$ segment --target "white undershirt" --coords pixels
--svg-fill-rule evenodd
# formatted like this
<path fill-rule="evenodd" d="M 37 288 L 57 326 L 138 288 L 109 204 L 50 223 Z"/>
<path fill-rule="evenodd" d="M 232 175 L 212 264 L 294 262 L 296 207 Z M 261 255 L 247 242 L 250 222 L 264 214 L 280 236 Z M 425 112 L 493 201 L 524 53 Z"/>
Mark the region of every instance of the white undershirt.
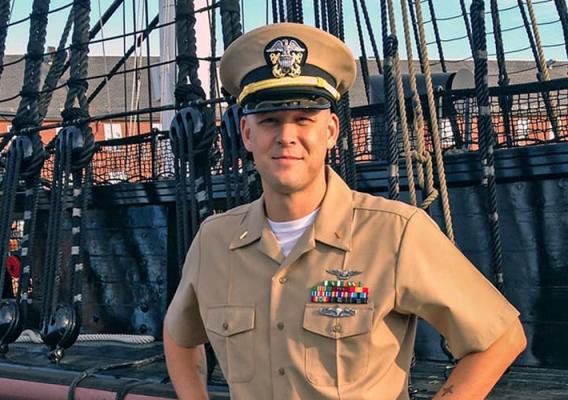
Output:
<path fill-rule="evenodd" d="M 299 239 L 305 231 L 315 220 L 319 212 L 319 208 L 318 208 L 306 216 L 296 220 L 281 222 L 276 222 L 267 218 L 269 226 L 274 233 L 279 243 L 285 257 L 287 257 Z"/>

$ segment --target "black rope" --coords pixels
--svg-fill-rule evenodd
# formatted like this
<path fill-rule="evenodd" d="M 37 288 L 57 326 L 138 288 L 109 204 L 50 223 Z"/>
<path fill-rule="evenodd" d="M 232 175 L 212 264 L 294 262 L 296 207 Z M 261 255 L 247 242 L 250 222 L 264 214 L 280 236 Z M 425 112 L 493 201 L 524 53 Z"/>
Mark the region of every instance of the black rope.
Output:
<path fill-rule="evenodd" d="M 493 28 L 493 33 L 495 41 L 499 74 L 498 82 L 499 86 L 508 86 L 509 82 L 509 79 L 507 74 L 501 30 L 499 11 L 497 0 L 491 0 L 490 3 Z M 510 114 L 512 105 L 510 96 L 499 96 L 499 104 L 503 114 L 504 130 L 506 139 L 507 147 L 512 147 L 511 122 Z"/>
<path fill-rule="evenodd" d="M 213 212 L 212 191 L 210 175 L 210 152 L 216 133 L 214 107 L 189 107 L 188 104 L 197 100 L 205 100 L 205 95 L 197 74 L 198 66 L 196 55 L 195 11 L 193 1 L 189 0 L 178 1 L 176 9 L 177 17 L 176 31 L 178 43 L 178 66 L 179 70 L 176 87 L 176 104 L 185 107 L 178 111 L 170 128 L 170 139 L 175 158 L 174 163 L 176 186 L 177 239 L 178 264 L 181 272 L 185 255 L 202 221 Z M 241 34 L 238 2 L 222 0 L 220 4 L 224 41 L 225 46 Z M 214 86 L 217 80 L 210 78 Z"/>
<path fill-rule="evenodd" d="M 139 67 L 139 73 L 142 69 L 146 69 L 148 105 L 151 109 L 153 106 L 153 97 L 152 90 L 153 82 L 152 75 L 150 69 L 153 65 L 152 66 L 151 59 L 150 42 L 148 39 L 146 42 L 146 67 Z M 148 0 L 144 0 L 144 11 L 145 25 L 147 26 L 149 23 L 149 7 Z M 154 127 L 154 117 L 152 112 L 150 112 L 149 117 L 150 123 L 150 127 Z M 155 141 L 152 141 L 151 150 L 153 154 L 155 150 L 154 147 Z M 139 164 L 141 168 L 142 162 L 141 160 L 142 156 L 142 151 L 138 155 L 140 159 Z M 155 176 L 154 163 L 153 164 L 153 176 Z M 214 83 L 210 87 L 215 88 Z M 141 132 L 140 127 L 137 133 Z M 213 31 L 212 38 L 215 36 Z M 142 175 L 141 170 L 138 174 Z M 137 107 L 140 105 L 138 103 Z M 139 116 L 138 119 L 139 122 Z"/>
<path fill-rule="evenodd" d="M 484 10 L 484 0 L 474 0 L 470 8 L 473 30 L 473 41 L 475 52 L 474 62 L 475 66 L 475 73 L 476 95 L 479 113 L 478 117 L 480 153 L 484 175 L 482 184 L 487 187 L 488 201 L 488 214 L 491 233 L 492 253 L 492 262 L 496 286 L 502 293 L 504 286 L 502 249 L 497 199 L 494 158 L 494 136 L 491 119 L 491 112 L 487 76 L 487 51 Z"/>
<path fill-rule="evenodd" d="M 428 2 L 433 28 L 436 40 L 437 50 L 438 48 L 439 60 L 443 72 L 447 72 L 444 55 L 443 53 L 442 42 L 440 38 L 436 16 L 434 6 L 432 0 L 428 0 Z"/>
<path fill-rule="evenodd" d="M 88 103 L 85 94 L 88 87 L 88 83 L 82 79 L 88 75 L 88 45 L 84 44 L 88 42 L 90 14 L 90 0 L 75 0 L 75 4 L 73 10 L 74 22 L 74 26 L 72 38 L 72 48 L 70 58 L 70 77 L 68 81 L 69 90 L 67 96 L 64 108 L 69 109 L 74 107 L 76 99 L 83 112 L 88 113 Z"/>
<path fill-rule="evenodd" d="M 399 200 L 399 184 L 398 161 L 397 119 L 397 97 L 394 72 L 394 61 L 397 51 L 397 38 L 393 35 L 389 35 L 385 41 L 384 56 L 384 78 L 385 82 L 384 86 L 385 94 L 385 110 L 384 129 L 388 139 L 388 155 L 389 173 L 388 177 L 389 193 L 389 198 L 395 200 Z"/>
<path fill-rule="evenodd" d="M 221 21 L 223 38 L 224 50 L 237 38 L 242 35 L 242 29 L 239 4 L 238 0 L 221 0 L 220 13 L 221 11 Z M 283 10 L 281 10 L 280 19 L 283 20 Z"/>
<path fill-rule="evenodd" d="M 250 202 L 256 199 L 260 196 L 262 190 L 258 173 L 255 168 L 251 154 L 247 151 L 241 139 L 239 123 L 241 115 L 238 105 L 234 104 L 229 107 L 223 115 L 221 122 L 220 133 L 223 149 L 223 158 L 222 163 L 223 173 L 225 180 L 225 187 L 227 207 L 229 209 L 241 204 Z"/>
<path fill-rule="evenodd" d="M 216 49 L 217 45 L 216 34 L 216 8 L 214 8 L 208 13 L 210 32 L 210 40 L 211 58 L 212 60 L 209 66 L 210 84 L 210 89 L 209 98 L 213 98 L 218 97 L 219 93 L 218 80 L 217 76 Z M 151 94 L 149 92 L 149 97 Z"/>
<path fill-rule="evenodd" d="M 29 41 L 27 47 L 23 86 L 21 92 L 21 100 L 15 117 L 12 122 L 13 127 L 18 130 L 24 127 L 35 126 L 39 125 L 39 114 L 38 93 L 40 81 L 41 67 L 46 37 L 47 17 L 50 0 L 34 0 L 31 16 Z"/>
<path fill-rule="evenodd" d="M 75 377 L 69 386 L 67 400 L 75 400 L 75 390 L 83 380 L 99 372 L 121 369 L 128 368 L 141 368 L 156 362 L 161 362 L 165 359 L 163 354 L 153 356 L 139 360 L 111 364 L 93 367 L 85 370 Z"/>
<path fill-rule="evenodd" d="M 278 7 L 277 0 L 272 0 L 271 5 L 272 3 L 272 22 L 274 23 L 278 23 L 279 19 L 278 14 Z M 318 0 L 314 0 L 316 1 Z"/>
<path fill-rule="evenodd" d="M 2 69 L 2 71 L 5 67 L 14 65 L 22 62 L 25 61 L 26 57 L 24 54 L 23 56 L 19 57 L 12 61 L 4 63 L 1 63 L 0 66 Z M 45 55 L 48 55 L 52 53 L 49 53 Z"/>
<path fill-rule="evenodd" d="M 60 57 L 65 61 L 67 49 L 64 44 L 68 35 L 67 25 L 63 32 L 61 41 L 58 49 L 54 52 L 50 52 L 44 53 L 44 56 L 54 56 L 53 64 L 45 80 L 43 89 L 40 93 L 40 108 L 42 119 L 45 117 L 51 98 L 51 92 L 60 88 L 68 86 L 66 85 L 55 86 L 58 80 L 70 66 L 70 60 L 67 61 L 60 71 L 56 67 Z M 80 42 L 81 45 L 88 45 L 103 41 L 111 40 L 118 37 L 110 37 L 99 40 L 91 40 L 96 36 L 118 8 L 124 0 L 115 0 L 107 9 L 100 19 L 90 31 L 87 42 Z M 68 22 L 73 21 L 72 10 L 68 18 Z M 103 77 L 107 78 L 106 73 Z"/>
<path fill-rule="evenodd" d="M 352 189 L 357 187 L 355 170 L 351 122 L 350 113 L 349 94 L 345 92 L 342 96 L 337 105 L 337 113 L 340 124 L 340 131 L 337 146 L 332 150 L 330 156 L 331 166 L 337 170 L 340 175 Z M 337 0 L 327 0 L 327 17 L 329 25 L 329 33 L 337 37 L 342 41 L 344 38 L 344 34 L 343 11 L 342 2 Z"/>
<path fill-rule="evenodd" d="M 279 22 L 285 22 L 286 20 L 285 8 L 284 3 L 285 0 L 278 0 L 279 19 Z"/>
<path fill-rule="evenodd" d="M 0 213 L 0 300 L 3 300 L 3 290 L 5 286 L 6 272 L 6 261 L 8 254 L 10 235 L 13 218 L 14 207 L 19 175 L 22 159 L 22 154 L 17 143 L 9 149 L 8 155 L 7 166 L 2 185 L 2 195 Z M 5 343 L 0 343 L 3 347 Z"/>
<path fill-rule="evenodd" d="M 330 33 L 339 38 L 339 20 L 337 6 L 337 0 L 327 0 L 327 18 L 328 22 L 329 32 Z"/>
<path fill-rule="evenodd" d="M 5 45 L 7 34 L 8 28 L 8 24 L 10 17 L 11 9 L 10 4 L 11 0 L 0 0 L 0 76 L 1 78 L 4 68 L 3 62 L 5 50 Z"/>
<path fill-rule="evenodd" d="M 388 16 L 388 12 L 387 7 L 386 0 L 380 0 L 380 5 L 381 27 L 381 31 L 383 46 L 384 46 L 383 51 L 383 56 L 385 56 L 386 52 L 386 44 L 389 33 Z"/>
<path fill-rule="evenodd" d="M 36 229 L 35 229 L 37 217 L 38 203 L 39 198 L 38 194 L 40 187 L 40 177 L 38 175 L 26 180 L 26 187 L 24 205 L 24 219 L 23 234 L 21 244 L 21 260 L 22 270 L 19 278 L 18 293 L 17 297 L 20 301 L 20 307 L 24 323 L 28 321 L 28 306 L 32 304 L 32 297 L 29 296 L 29 291 L 32 267 L 34 260 L 31 253 L 34 249 Z"/>
<path fill-rule="evenodd" d="M 90 13 L 90 0 L 76 0 L 72 10 L 74 26 L 71 45 L 69 89 L 62 114 L 62 120 L 70 125 L 59 131 L 55 139 L 55 155 L 48 225 L 47 247 L 44 271 L 44 285 L 42 311 L 42 332 L 44 343 L 50 347 L 49 357 L 58 363 L 63 355 L 63 349 L 73 345 L 79 332 L 82 300 L 82 273 L 85 261 L 82 242 L 84 227 L 84 220 L 91 177 L 91 162 L 95 149 L 94 136 L 87 122 L 77 123 L 77 120 L 89 120 L 88 103 L 85 93 L 88 86 L 86 79 L 88 72 L 88 44 Z M 71 232 L 72 236 L 69 261 L 71 288 L 67 298 L 61 298 L 60 288 L 64 266 L 63 253 L 63 220 L 68 204 L 71 204 Z M 67 320 L 60 326 L 60 321 L 54 317 L 58 310 L 67 310 Z M 57 305 L 61 299 L 63 304 Z"/>
<path fill-rule="evenodd" d="M 328 19 L 328 11 L 327 0 L 321 0 L 321 29 L 327 32 L 329 32 Z"/>
<path fill-rule="evenodd" d="M 154 18 L 142 33 L 136 38 L 135 42 L 125 53 L 123 57 L 121 57 L 109 72 L 106 77 L 93 91 L 88 97 L 87 102 L 91 103 L 93 100 L 113 77 L 117 74 L 118 70 L 124 65 L 126 61 L 130 56 L 142 43 L 155 28 L 158 23 L 159 19 L 158 14 Z M 126 107 L 126 101 L 125 104 Z"/>
<path fill-rule="evenodd" d="M 295 16 L 295 22 L 302 23 L 304 22 L 303 11 L 302 0 L 294 0 L 296 1 Z"/>
<path fill-rule="evenodd" d="M 31 20 L 34 18 L 33 11 L 29 16 L 19 20 L 8 23 L 8 27 L 14 26 Z M 46 13 L 49 14 L 56 13 L 64 10 L 72 6 L 74 2 L 75 1 L 72 1 L 62 6 L 49 11 Z"/>
<path fill-rule="evenodd" d="M 337 0 L 337 6 L 336 4 L 337 9 L 338 27 L 338 31 L 339 31 L 338 35 L 339 39 L 343 41 L 345 40 L 344 30 L 344 26 L 343 5 L 343 0 Z"/>
<path fill-rule="evenodd" d="M 371 45 L 379 73 L 383 75 L 383 70 L 381 62 L 381 58 L 379 52 L 376 42 L 374 33 L 372 27 L 365 0 L 360 0 L 361 7 L 366 24 L 368 34 L 370 39 Z"/>
<path fill-rule="evenodd" d="M 66 43 L 74 20 L 73 8 L 69 14 L 66 24 L 63 31 L 57 51 L 53 54 L 53 58 L 51 66 L 45 78 L 40 97 L 39 114 L 40 112 L 40 123 L 44 119 L 46 114 L 55 88 L 64 71 L 64 65 L 67 58 L 67 53 L 65 50 Z"/>
<path fill-rule="evenodd" d="M 421 42 L 419 36 L 417 24 L 416 13 L 413 2 L 413 0 L 408 0 L 409 9 L 409 13 L 411 18 L 413 30 L 415 38 L 415 41 L 417 49 L 417 53 L 419 58 L 421 71 L 424 75 L 424 56 L 422 52 L 420 44 Z"/>
<path fill-rule="evenodd" d="M 296 9 L 296 0 L 286 0 L 286 6 L 287 22 L 297 22 Z"/>
<path fill-rule="evenodd" d="M 292 3 L 293 7 L 293 21 L 289 22 L 303 23 L 304 21 L 303 13 L 302 0 L 287 0 Z"/>
<path fill-rule="evenodd" d="M 563 31 L 564 38 L 564 42 L 567 56 L 568 56 L 568 9 L 566 4 L 566 0 L 555 0 L 555 4 L 559 15 Z"/>
<path fill-rule="evenodd" d="M 357 3 L 357 0 L 353 0 L 353 6 L 356 20 L 357 32 L 358 32 L 360 48 L 361 52 L 361 56 L 359 57 L 361 69 L 367 103 L 371 102 L 370 101 L 369 84 L 369 74 L 367 57 L 366 50 L 361 24 L 359 11 Z"/>
<path fill-rule="evenodd" d="M 49 0 L 34 0 L 30 17 L 30 32 L 26 55 L 23 87 L 21 93 L 22 97 L 16 115 L 12 121 L 15 137 L 8 151 L 6 169 L 2 185 L 2 197 L 0 209 L 0 287 L 4 288 L 6 271 L 5 264 L 7 256 L 17 188 L 21 179 L 26 179 L 26 196 L 24 216 L 24 231 L 30 232 L 31 228 L 34 200 L 30 197 L 37 193 L 30 187 L 37 181 L 45 156 L 39 134 L 27 134 L 20 131 L 24 128 L 35 128 L 39 126 L 38 103 L 38 92 L 46 33 L 47 17 L 49 10 Z M 7 352 L 7 342 L 16 339 L 21 327 L 12 326 L 13 333 L 3 332 L 0 347 L 0 351 Z M 28 248 L 26 248 L 25 256 L 26 267 L 28 264 Z M 12 320 L 16 320 L 16 315 L 12 315 Z"/>
<path fill-rule="evenodd" d="M 135 380 L 129 382 L 121 387 L 117 390 L 115 400 L 126 400 L 130 392 L 135 389 L 143 386 L 151 384 L 155 384 L 156 382 L 149 380 Z M 165 378 L 161 381 L 163 382 Z"/>
<path fill-rule="evenodd" d="M 319 29 L 320 27 L 321 29 L 320 16 L 320 5 L 319 0 L 313 0 L 314 14 L 314 19 L 315 27 Z"/>
<path fill-rule="evenodd" d="M 176 102 L 180 104 L 199 98 L 206 98 L 198 75 L 199 62 L 195 58 L 197 50 L 195 26 L 196 21 L 194 4 L 194 0 L 178 0 L 176 8 L 176 32 L 178 52 L 178 72 L 177 83 L 175 92 Z"/>

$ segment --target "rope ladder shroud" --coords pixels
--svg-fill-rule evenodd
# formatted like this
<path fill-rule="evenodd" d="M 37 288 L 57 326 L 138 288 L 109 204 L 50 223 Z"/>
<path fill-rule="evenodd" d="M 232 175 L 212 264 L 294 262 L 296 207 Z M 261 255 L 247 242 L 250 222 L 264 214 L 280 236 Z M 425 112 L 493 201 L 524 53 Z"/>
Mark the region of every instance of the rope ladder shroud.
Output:
<path fill-rule="evenodd" d="M 476 94 L 479 113 L 478 119 L 480 140 L 480 154 L 483 171 L 483 179 L 482 184 L 487 188 L 488 202 L 488 216 L 490 228 L 492 248 L 492 261 L 496 287 L 502 292 L 504 288 L 504 283 L 502 267 L 502 249 L 496 188 L 494 154 L 494 138 L 492 126 L 487 77 L 487 48 L 485 26 L 485 17 L 484 4 L 482 0 L 473 0 L 470 11 L 472 20 L 474 49 L 475 75 Z"/>
<path fill-rule="evenodd" d="M 405 2 L 401 1 L 401 7 L 405 36 L 409 72 L 414 114 L 413 125 L 418 142 L 418 151 L 411 149 L 409 133 L 407 122 L 406 107 L 400 62 L 396 48 L 393 55 L 393 63 L 399 107 L 403 144 L 411 204 L 417 206 L 417 201 L 414 181 L 413 158 L 419 163 L 418 169 L 419 185 L 424 191 L 426 195 L 421 207 L 427 209 L 438 196 L 438 192 L 434 187 L 433 172 L 430 154 L 424 148 L 424 123 L 420 100 L 416 85 L 416 79 L 413 62 L 410 32 L 408 25 L 408 14 Z M 390 28 L 392 34 L 396 40 L 396 24 L 393 0 L 387 0 Z M 448 358 L 451 368 L 457 362 L 451 351 L 446 339 L 440 335 L 440 346 Z M 411 397 L 418 392 L 413 386 L 409 372 L 408 383 L 408 391 Z M 435 19 L 433 5 L 430 1 L 432 19 Z M 426 170 L 427 186 L 424 181 L 424 166 Z M 439 50 L 441 58 L 443 59 L 442 51 L 440 46 Z M 451 215 L 448 206 L 447 213 Z"/>
<path fill-rule="evenodd" d="M 192 105 L 197 101 L 204 102 L 206 96 L 198 75 L 197 41 L 195 29 L 196 13 L 193 0 L 179 0 L 176 6 L 176 32 L 178 48 L 177 66 L 178 72 L 175 94 L 178 110 L 170 127 L 169 135 L 174 155 L 174 167 L 176 183 L 177 245 L 180 274 L 187 251 L 201 222 L 213 212 L 213 195 L 212 191 L 210 153 L 216 133 L 214 108 L 203 105 L 198 106 Z M 224 1 L 219 4 L 225 45 L 240 35 L 241 33 L 238 1 Z"/>
<path fill-rule="evenodd" d="M 401 128 L 406 169 L 410 199 L 410 203 L 415 206 L 417 205 L 416 191 L 415 187 L 412 154 L 406 109 L 406 104 L 402 78 L 399 54 L 397 50 L 397 46 L 395 46 L 392 59 L 396 89 L 400 124 Z M 389 17 L 389 23 L 392 37 L 398 45 L 396 24 L 393 1 L 387 0 L 387 4 Z M 398 164 L 397 166 L 397 175 L 398 173 Z"/>
<path fill-rule="evenodd" d="M 75 0 L 71 14 L 73 21 L 73 29 L 70 60 L 69 58 L 70 74 L 67 84 L 69 88 L 61 115 L 66 126 L 58 132 L 54 140 L 55 154 L 47 238 L 47 246 L 43 278 L 44 283 L 41 330 L 42 339 L 50 350 L 48 357 L 54 362 L 59 363 L 64 354 L 64 350 L 74 344 L 79 334 L 81 323 L 83 269 L 86 263 L 84 251 L 83 234 L 88 200 L 92 178 L 92 160 L 95 150 L 94 136 L 88 122 L 89 116 L 89 102 L 86 96 L 88 68 L 88 50 L 90 15 L 90 0 Z M 65 219 L 69 219 L 71 227 L 71 243 L 68 260 L 64 258 L 63 233 Z M 63 275 L 68 269 L 71 282 L 69 294 L 65 294 L 61 289 Z M 69 214 L 69 204 L 72 210 Z"/>
<path fill-rule="evenodd" d="M 419 35 L 419 48 L 422 55 L 428 105 L 431 127 L 432 140 L 436 162 L 437 171 L 440 187 L 440 196 L 442 204 L 446 233 L 449 239 L 455 244 L 455 240 L 452 222 L 451 211 L 446 180 L 442 150 L 437 113 L 434 97 L 428 52 L 426 41 L 422 11 L 421 4 L 421 0 L 415 0 L 415 7 L 417 23 L 417 28 Z"/>
<path fill-rule="evenodd" d="M 424 117 L 422 109 L 422 104 L 418 93 L 417 84 L 412 51 L 412 42 L 408 14 L 408 10 L 405 2 L 401 2 L 401 7 L 405 40 L 407 55 L 408 74 L 412 96 L 411 103 L 412 101 L 413 121 L 412 125 L 417 149 L 412 153 L 412 157 L 417 163 L 417 170 L 418 186 L 423 190 L 423 199 L 420 207 L 427 210 L 440 193 L 434 188 L 433 166 L 431 157 L 425 146 L 424 127 Z"/>
<path fill-rule="evenodd" d="M 349 98 L 349 93 L 345 93 L 341 97 L 337 105 L 337 113 L 340 123 L 340 132 L 337 145 L 328 153 L 328 159 L 331 165 L 352 189 L 356 189 L 357 185 L 354 157 L 353 142 L 351 122 L 351 114 Z M 322 0 L 327 12 L 328 32 L 344 42 L 344 31 L 343 8 L 341 1 L 333 0 Z M 324 7 L 322 7 L 322 12 L 324 11 Z"/>
<path fill-rule="evenodd" d="M 395 200 L 399 200 L 399 194 L 400 190 L 399 185 L 398 156 L 397 129 L 397 122 L 396 105 L 397 103 L 395 91 L 395 81 L 393 69 L 393 61 L 394 55 L 397 50 L 397 46 L 396 37 L 388 35 L 386 39 L 384 47 L 384 69 L 385 73 L 384 77 L 385 81 L 385 131 L 388 137 L 388 158 L 389 170 L 388 174 L 389 190 L 389 199 Z"/>
<path fill-rule="evenodd" d="M 3 290 L 6 277 L 6 261 L 8 253 L 10 236 L 14 214 L 15 199 L 19 181 L 23 179 L 26 183 L 26 194 L 23 231 L 28 234 L 23 239 L 23 246 L 29 246 L 33 241 L 37 193 L 36 186 L 45 158 L 44 148 L 38 133 L 23 133 L 25 128 L 37 128 L 40 122 L 39 115 L 38 93 L 40 81 L 41 68 L 46 37 L 47 16 L 49 12 L 49 0 L 34 0 L 30 17 L 29 39 L 25 56 L 24 83 L 21 92 L 21 99 L 15 116 L 12 122 L 12 136 L 15 136 L 8 151 L 8 160 L 2 186 L 2 197 L 0 212 L 0 286 Z M 4 318 L 0 322 L 0 353 L 6 353 L 9 345 L 19 336 L 25 322 L 23 318 L 27 313 L 26 306 L 22 307 L 22 301 L 27 302 L 28 293 L 19 289 L 15 300 L 10 299 L 2 300 L 3 293 L 0 293 L 0 308 L 5 309 L 2 313 Z M 23 247 L 22 252 L 24 271 L 20 275 L 19 288 L 27 286 L 23 279 L 29 279 L 31 267 L 30 247 Z"/>

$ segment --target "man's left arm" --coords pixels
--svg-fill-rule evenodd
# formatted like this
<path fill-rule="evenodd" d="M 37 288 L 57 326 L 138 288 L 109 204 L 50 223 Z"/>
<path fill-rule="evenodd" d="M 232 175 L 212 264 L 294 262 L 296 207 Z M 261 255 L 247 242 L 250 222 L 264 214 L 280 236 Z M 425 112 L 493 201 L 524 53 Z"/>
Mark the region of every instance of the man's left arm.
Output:
<path fill-rule="evenodd" d="M 527 343 L 523 328 L 520 322 L 517 318 L 508 330 L 489 347 L 485 351 L 467 354 L 458 362 L 448 379 L 432 400 L 448 400 L 452 399 L 469 400 L 483 399 L 487 396 L 503 374 L 525 348 Z"/>

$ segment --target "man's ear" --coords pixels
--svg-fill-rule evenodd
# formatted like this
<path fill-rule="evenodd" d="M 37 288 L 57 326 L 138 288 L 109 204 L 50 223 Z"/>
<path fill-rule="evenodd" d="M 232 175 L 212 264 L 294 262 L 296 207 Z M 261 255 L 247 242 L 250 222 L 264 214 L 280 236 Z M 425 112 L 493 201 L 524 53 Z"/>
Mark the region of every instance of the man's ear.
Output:
<path fill-rule="evenodd" d="M 339 134 L 339 119 L 336 113 L 331 113 L 328 122 L 327 130 L 328 134 L 327 141 L 327 148 L 330 149 L 334 147 L 337 141 Z"/>
<path fill-rule="evenodd" d="M 247 117 L 248 116 L 242 116 L 240 120 L 240 129 L 243 142 L 244 145 L 247 151 L 252 152 L 251 148 L 252 148 L 250 140 L 250 122 Z"/>

